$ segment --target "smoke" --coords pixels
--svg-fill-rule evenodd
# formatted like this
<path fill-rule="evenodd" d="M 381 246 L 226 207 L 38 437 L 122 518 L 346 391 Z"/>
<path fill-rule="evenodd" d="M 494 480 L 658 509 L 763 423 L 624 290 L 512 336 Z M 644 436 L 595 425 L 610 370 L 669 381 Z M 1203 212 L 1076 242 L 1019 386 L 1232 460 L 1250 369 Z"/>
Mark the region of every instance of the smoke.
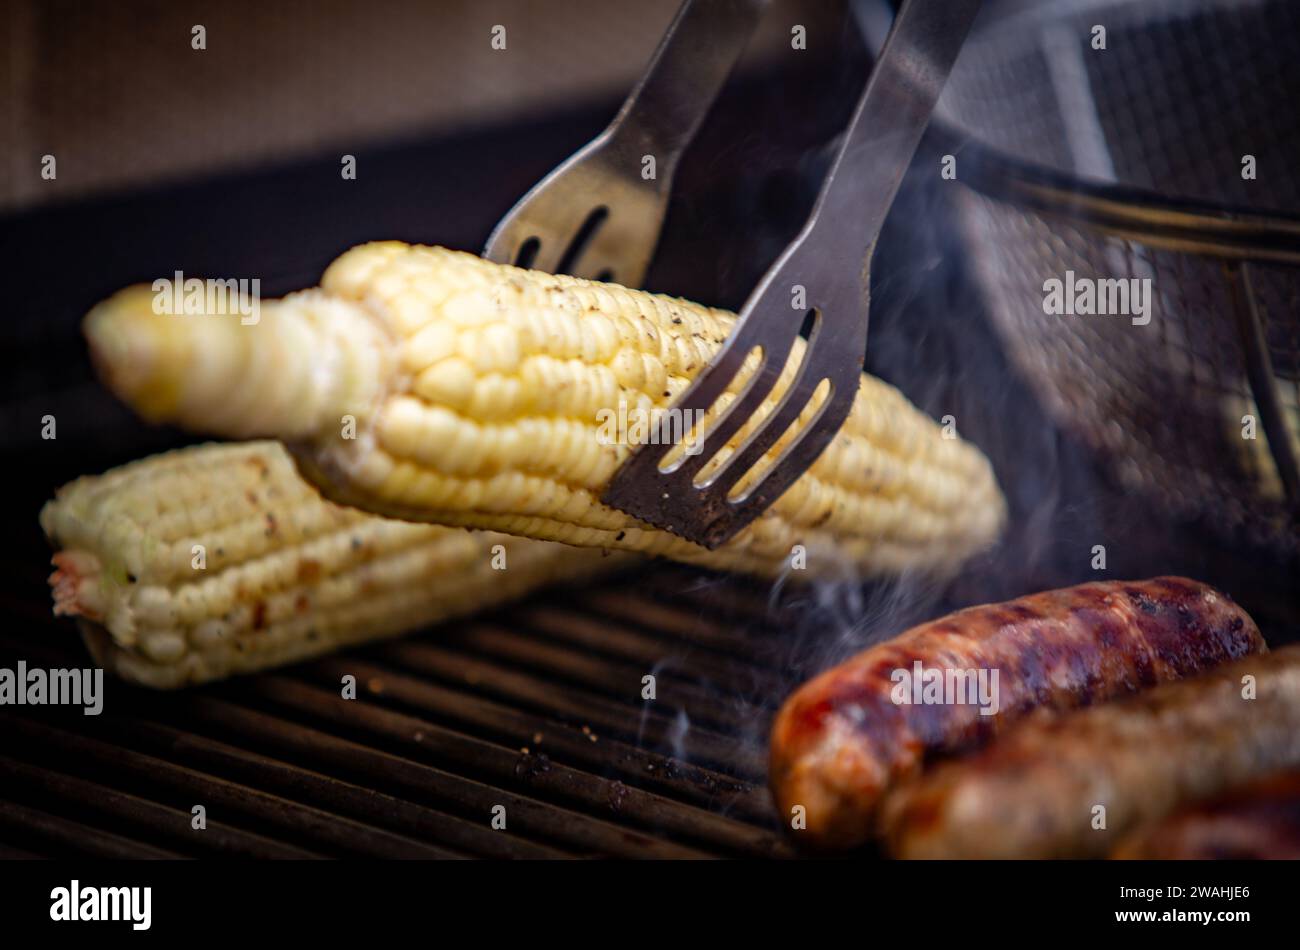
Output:
<path fill-rule="evenodd" d="M 1197 523 L 1173 522 L 1146 497 L 1119 487 L 1103 470 L 1101 459 L 1057 423 L 1008 357 L 993 309 L 1008 303 L 984 295 L 978 270 L 982 241 L 996 240 L 972 215 L 963 219 L 962 143 L 928 135 L 900 191 L 873 258 L 866 370 L 894 385 L 935 420 L 952 415 L 959 435 L 987 454 L 1008 503 L 1007 527 L 1001 540 L 947 579 L 913 574 L 883 581 L 849 576 L 808 584 L 788 573 L 764 590 L 742 583 L 741 591 L 766 605 L 765 617 L 738 616 L 728 620 L 752 636 L 755 650 L 779 685 L 756 676 L 753 688 L 717 688 L 718 699 L 742 722 L 740 740 L 765 747 L 772 714 L 786 696 L 810 677 L 907 628 L 960 608 L 1088 581 L 1184 574 L 1220 585 L 1257 612 L 1278 603 L 1272 596 L 1253 605 L 1242 595 L 1256 583 L 1253 575 L 1277 574 L 1277 566 L 1250 552 L 1228 552 Z M 797 181 L 783 216 L 798 221 L 836 147 L 833 134 L 805 146 L 801 156 L 785 164 Z M 724 293 L 716 302 L 735 306 L 751 278 L 769 262 L 744 244 L 750 230 L 732 227 L 727 260 L 744 262 L 726 270 L 727 281 L 699 289 Z M 756 173 L 735 176 L 731 210 L 772 244 L 771 230 L 763 231 L 763 205 L 745 189 Z M 806 124 L 822 127 L 827 115 L 843 111 L 843 101 L 803 103 Z M 740 582 L 709 575 L 691 585 L 702 594 Z M 1061 375 L 1059 392 L 1084 398 L 1086 381 Z M 958 181 L 940 177 L 944 154 L 957 155 Z M 676 754 L 691 753 L 690 731 L 674 740 Z M 1104 550 L 1104 566 L 1098 566 L 1096 550 Z"/>
<path fill-rule="evenodd" d="M 766 616 L 759 625 L 776 629 L 775 636 L 754 633 L 755 647 L 768 651 L 765 668 L 774 672 L 778 685 L 757 676 L 752 689 L 711 687 L 740 723 L 744 744 L 765 747 L 773 713 L 787 695 L 812 676 L 915 625 L 964 606 L 1007 599 L 1032 591 L 1097 578 L 1088 563 L 1092 545 L 1106 535 L 1099 520 L 1099 480 L 1088 458 L 1066 440 L 1007 361 L 969 266 L 971 250 L 963 237 L 953 197 L 958 183 L 940 180 L 938 143 L 928 140 L 900 191 L 873 261 L 866 370 L 896 386 L 932 418 L 954 417 L 959 436 L 979 447 L 989 457 L 1008 502 L 1007 533 L 994 548 L 968 561 L 955 576 L 944 578 L 913 571 L 887 580 L 856 577 L 847 563 L 839 577 L 809 583 L 790 570 L 764 590 L 752 592 L 766 602 Z M 707 602 L 710 591 L 733 581 L 708 575 L 689 585 Z M 674 754 L 690 757 L 690 730 L 674 735 Z M 809 170 L 820 169 L 833 146 L 820 148 L 804 163 Z"/>

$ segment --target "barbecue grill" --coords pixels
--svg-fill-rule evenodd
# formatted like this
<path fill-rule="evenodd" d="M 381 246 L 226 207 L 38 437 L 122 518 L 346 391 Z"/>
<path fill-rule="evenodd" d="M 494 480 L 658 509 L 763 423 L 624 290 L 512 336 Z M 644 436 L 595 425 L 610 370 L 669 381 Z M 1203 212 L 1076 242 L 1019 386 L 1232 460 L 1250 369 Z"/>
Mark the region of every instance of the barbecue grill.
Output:
<path fill-rule="evenodd" d="M 869 370 L 895 383 L 932 416 L 955 415 L 964 435 L 989 452 L 1012 509 L 1005 541 L 944 588 L 910 579 L 882 585 L 776 586 L 664 564 L 648 564 L 596 585 L 556 589 L 487 615 L 286 669 L 169 695 L 106 681 L 105 713 L 0 705 L 0 857 L 71 855 L 150 858 L 183 855 L 450 857 L 791 857 L 800 852 L 766 791 L 766 726 L 779 703 L 801 680 L 873 641 L 948 609 L 1094 578 L 1092 546 L 1108 547 L 1106 578 L 1187 572 L 1231 592 L 1257 618 L 1271 644 L 1296 639 L 1300 623 L 1291 574 L 1264 549 L 1223 542 L 1196 521 L 1169 521 L 1108 479 L 1087 448 L 1056 428 L 1006 362 L 953 240 L 958 220 L 925 181 L 906 182 L 876 260 Z M 71 624 L 51 617 L 46 547 L 35 514 L 59 483 L 190 439 L 138 423 L 94 382 L 76 326 L 89 304 L 127 282 L 169 272 L 261 274 L 267 296 L 313 284 L 338 250 L 368 238 L 397 238 L 473 248 L 516 195 L 609 120 L 614 101 L 547 118 L 445 137 L 418 138 L 370 152 L 359 180 L 341 184 L 335 157 L 14 215 L 3 221 L 22 280 L 1 334 L 7 359 L 0 400 L 10 533 L 0 576 L 0 667 L 81 668 L 89 662 Z M 865 74 L 865 52 L 848 22 L 834 37 L 838 53 L 736 84 L 684 162 L 650 287 L 734 307 L 806 215 L 821 176 L 822 147 L 842 124 Z M 190 830 L 194 805 L 207 809 L 207 832 Z M 41 418 L 57 418 L 57 440 L 41 440 Z M 339 695 L 344 675 L 357 678 L 357 699 Z M 655 700 L 641 698 L 646 675 L 655 676 Z M 496 805 L 505 805 L 506 828 L 491 827 Z M 937 168 L 937 152 L 917 161 Z"/>

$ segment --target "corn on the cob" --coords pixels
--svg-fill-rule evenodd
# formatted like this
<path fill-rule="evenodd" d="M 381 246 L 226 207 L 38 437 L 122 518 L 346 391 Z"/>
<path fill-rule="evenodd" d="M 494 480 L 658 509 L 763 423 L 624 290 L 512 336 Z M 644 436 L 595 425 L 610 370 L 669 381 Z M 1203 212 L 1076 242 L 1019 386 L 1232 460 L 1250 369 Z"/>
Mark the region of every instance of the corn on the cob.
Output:
<path fill-rule="evenodd" d="M 278 442 L 196 446 L 147 459 L 65 485 L 41 512 L 41 524 L 55 547 L 55 612 L 83 617 L 87 643 L 98 662 L 125 678 L 156 688 L 172 688 L 298 660 L 346 645 L 387 636 L 514 598 L 550 581 L 588 576 L 616 567 L 623 559 L 561 545 L 457 528 L 394 521 L 330 504 L 299 476 L 291 459 Z"/>
<path fill-rule="evenodd" d="M 985 456 L 917 411 L 895 388 L 864 374 L 851 416 L 827 451 L 765 514 L 714 553 L 601 505 L 599 496 L 631 449 L 602 432 L 602 411 L 640 420 L 671 405 L 728 336 L 735 315 L 685 301 L 590 281 L 495 265 L 465 253 L 389 242 L 355 247 L 331 265 L 318 288 L 262 304 L 260 321 L 250 326 L 232 316 L 156 315 L 148 288 L 130 288 L 99 305 L 87 318 L 86 333 L 109 385 L 144 416 L 227 437 L 275 436 L 289 442 L 303 470 L 333 499 L 398 518 L 483 528 L 580 545 L 630 549 L 711 566 L 777 574 L 799 544 L 805 548 L 808 575 L 951 569 L 995 538 L 1005 517 L 1005 505 Z M 769 415 L 792 380 L 804 347 L 799 340 L 781 380 L 757 417 Z M 792 430 L 767 455 L 772 459 L 795 434 Z M 733 449 L 757 423 L 749 423 L 731 441 Z M 746 377 L 742 374 L 721 404 L 731 401 Z"/>

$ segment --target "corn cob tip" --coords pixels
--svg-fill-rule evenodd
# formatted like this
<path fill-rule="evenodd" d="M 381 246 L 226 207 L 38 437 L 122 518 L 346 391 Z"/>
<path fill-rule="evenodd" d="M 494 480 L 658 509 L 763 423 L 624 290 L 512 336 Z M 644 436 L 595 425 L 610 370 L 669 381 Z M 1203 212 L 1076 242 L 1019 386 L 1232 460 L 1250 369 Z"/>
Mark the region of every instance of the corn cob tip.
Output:
<path fill-rule="evenodd" d="M 164 418 L 174 409 L 179 381 L 168 373 L 169 365 L 162 355 L 163 327 L 150 327 L 148 318 L 153 317 L 148 288 L 142 285 L 125 288 L 92 309 L 82 324 L 94 367 L 109 389 L 144 417 L 154 422 Z"/>
<path fill-rule="evenodd" d="M 103 605 L 98 582 L 102 571 L 98 560 L 92 553 L 81 551 L 57 551 L 50 560 L 55 569 L 48 579 L 54 602 L 54 615 L 59 616 L 81 616 L 97 621 L 103 618 Z"/>
<path fill-rule="evenodd" d="M 98 373 L 110 390 L 144 418 L 232 439 L 263 437 L 298 439 L 314 436 L 349 413 L 360 419 L 373 406 L 389 375 L 386 332 L 362 305 L 310 289 L 259 305 L 255 313 L 230 312 L 227 306 L 187 298 L 183 314 L 159 306 L 158 293 L 141 284 L 122 291 L 94 307 L 82 326 Z"/>

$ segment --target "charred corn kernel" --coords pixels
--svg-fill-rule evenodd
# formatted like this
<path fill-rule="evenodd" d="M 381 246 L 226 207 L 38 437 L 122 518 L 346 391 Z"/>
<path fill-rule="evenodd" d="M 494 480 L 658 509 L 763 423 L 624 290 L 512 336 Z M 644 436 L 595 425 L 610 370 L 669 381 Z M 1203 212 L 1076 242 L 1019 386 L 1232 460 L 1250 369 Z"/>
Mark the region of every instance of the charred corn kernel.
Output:
<path fill-rule="evenodd" d="M 318 288 L 262 305 L 260 322 L 247 326 L 234 316 L 155 315 L 147 289 L 128 289 L 98 306 L 87 318 L 86 335 L 111 387 L 145 416 L 224 436 L 273 436 L 289 441 L 304 471 L 335 500 L 398 518 L 483 528 L 580 545 L 625 548 L 711 566 L 772 574 L 782 570 L 799 544 L 805 547 L 807 574 L 893 573 L 915 568 L 945 572 L 995 539 L 1005 518 L 1005 505 L 988 462 L 976 448 L 944 432 L 889 385 L 864 374 L 852 413 L 831 446 L 771 508 L 726 545 L 713 553 L 599 503 L 600 495 L 637 440 L 619 426 L 668 408 L 726 339 L 736 318 L 728 312 L 621 287 L 497 265 L 447 249 L 380 243 L 353 248 L 330 266 Z M 782 377 L 756 419 L 769 415 L 792 380 L 804 347 L 799 340 Z M 758 362 L 755 356 L 719 406 L 730 403 Z M 742 427 L 725 453 L 752 431 L 757 421 Z M 768 459 L 787 445 L 797 429 L 779 440 Z"/>
<path fill-rule="evenodd" d="M 517 597 L 549 581 L 591 576 L 617 567 L 624 559 L 556 544 L 458 528 L 388 520 L 327 502 L 297 474 L 293 461 L 278 442 L 196 446 L 147 459 L 65 485 L 41 512 L 41 525 L 56 548 L 53 587 L 56 613 L 82 617 L 87 641 L 97 661 L 127 679 L 158 688 L 171 688 L 295 661 L 346 645 L 393 635 Z"/>

